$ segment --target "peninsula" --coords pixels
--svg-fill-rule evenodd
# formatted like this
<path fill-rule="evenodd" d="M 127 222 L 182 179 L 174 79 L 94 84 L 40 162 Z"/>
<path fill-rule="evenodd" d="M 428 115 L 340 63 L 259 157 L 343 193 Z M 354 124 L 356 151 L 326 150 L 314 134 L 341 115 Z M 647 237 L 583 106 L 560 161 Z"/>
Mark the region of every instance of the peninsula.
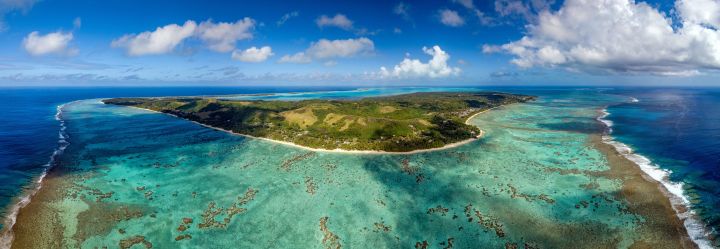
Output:
<path fill-rule="evenodd" d="M 141 108 L 169 114 L 205 125 L 239 134 L 285 142 L 316 149 L 366 151 L 403 152 L 437 148 L 479 137 L 482 133 L 478 127 L 465 123 L 469 118 L 478 113 L 500 106 L 534 100 L 534 96 L 492 92 L 425 92 L 383 97 L 375 97 L 352 100 L 313 100 L 291 101 L 235 100 L 210 97 L 117 98 L 102 100 L 106 104 L 111 104 Z"/>

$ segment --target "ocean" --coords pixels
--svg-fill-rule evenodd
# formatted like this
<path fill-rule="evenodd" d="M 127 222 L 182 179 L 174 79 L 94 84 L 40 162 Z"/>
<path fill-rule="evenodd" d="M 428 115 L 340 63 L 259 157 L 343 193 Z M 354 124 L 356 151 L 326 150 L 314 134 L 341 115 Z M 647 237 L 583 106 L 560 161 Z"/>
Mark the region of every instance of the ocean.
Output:
<path fill-rule="evenodd" d="M 716 146 L 720 132 L 720 91 L 715 89 L 605 88 L 508 88 L 486 87 L 479 90 L 497 90 L 541 96 L 538 102 L 503 108 L 479 116 L 473 122 L 488 132 L 486 139 L 446 151 L 406 156 L 373 155 L 351 156 L 328 153 L 314 153 L 222 133 L 167 116 L 134 109 L 101 105 L 96 98 L 127 96 L 157 96 L 280 93 L 271 95 L 233 96 L 228 98 L 296 100 L 310 98 L 352 98 L 420 91 L 459 91 L 463 88 L 391 88 L 387 89 L 309 88 L 2 88 L 0 95 L 7 104 L 0 107 L 5 114 L 0 123 L 0 179 L 5 183 L 0 190 L 0 205 L 11 207 L 23 193 L 31 192 L 35 181 L 49 166 L 50 157 L 69 142 L 64 154 L 56 156 L 56 167 L 64 168 L 60 182 L 73 184 L 75 193 L 92 198 L 93 202 L 65 199 L 52 203 L 69 218 L 88 210 L 118 211 L 114 203 L 123 203 L 125 212 L 145 214 L 105 226 L 77 224 L 76 219 L 63 220 L 68 242 L 93 247 L 140 236 L 160 248 L 176 245 L 178 238 L 187 246 L 202 244 L 221 247 L 233 244 L 236 236 L 218 231 L 229 230 L 245 235 L 246 245 L 261 244 L 269 246 L 314 246 L 317 242 L 299 239 L 316 232 L 321 242 L 359 246 L 392 247 L 418 243 L 498 246 L 519 245 L 568 246 L 567 242 L 547 235 L 552 232 L 561 234 L 569 227 L 598 237 L 587 244 L 615 241 L 620 248 L 630 246 L 635 239 L 648 235 L 641 229 L 650 218 L 630 211 L 633 207 L 606 196 L 622 190 L 622 181 L 610 176 L 597 176 L 610 168 L 600 152 L 587 146 L 591 134 L 604 134 L 604 138 L 665 184 L 678 200 L 692 206 L 686 225 L 698 243 L 712 243 L 718 227 L 720 146 Z M 164 232 L 178 227 L 187 216 L 208 227 L 170 233 Z M 66 105 L 56 121 L 58 106 L 76 100 L 84 100 Z M 284 228 L 286 221 L 293 221 L 294 229 Z M 599 125 L 598 117 L 611 127 Z M 61 120 L 65 129 L 59 138 Z M 477 225 L 466 224 L 474 218 Z"/>
<path fill-rule="evenodd" d="M 651 165 L 667 172 L 656 172 L 664 177 L 663 181 L 675 183 L 674 188 L 682 191 L 684 198 L 691 203 L 693 209 L 708 228 L 710 238 L 717 238 L 720 227 L 720 88 L 628 88 L 609 92 L 633 97 L 635 101 L 608 106 L 607 110 L 609 114 L 606 119 L 612 121 L 612 137 L 628 146 L 637 155 L 636 160 L 639 164 Z M 719 242 L 715 240 L 713 245 L 720 246 Z"/>
<path fill-rule="evenodd" d="M 6 87 L 0 89 L 0 98 L 4 102 L 0 107 L 0 162 L 0 196 L 0 207 L 12 206 L 15 198 L 28 188 L 34 188 L 32 182 L 43 172 L 48 168 L 48 164 L 53 154 L 58 147 L 60 124 L 56 117 L 58 106 L 72 101 L 96 98 L 121 97 L 136 97 L 200 95 L 242 94 L 311 91 L 347 90 L 347 88 L 335 87 L 296 88 L 290 87 Z M 4 209 L 0 209 L 0 214 L 4 217 Z"/>

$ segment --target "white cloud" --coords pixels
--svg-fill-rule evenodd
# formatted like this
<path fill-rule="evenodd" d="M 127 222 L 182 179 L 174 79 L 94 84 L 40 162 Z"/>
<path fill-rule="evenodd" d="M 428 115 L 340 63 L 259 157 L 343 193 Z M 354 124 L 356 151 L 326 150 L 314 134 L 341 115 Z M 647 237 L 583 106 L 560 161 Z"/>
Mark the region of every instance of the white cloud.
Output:
<path fill-rule="evenodd" d="M 22 44 L 25 50 L 30 54 L 35 56 L 51 54 L 66 55 L 73 55 L 77 53 L 77 49 L 69 48 L 68 45 L 73 40 L 73 35 L 71 32 L 65 33 L 59 31 L 42 35 L 38 32 L 34 31 L 24 38 Z"/>
<path fill-rule="evenodd" d="M 379 74 L 381 77 L 388 78 L 418 78 L 422 77 L 437 78 L 452 76 L 459 74 L 461 70 L 456 67 L 450 67 L 447 63 L 451 56 L 444 51 L 437 45 L 430 48 L 423 47 L 423 51 L 432 57 L 426 64 L 417 59 L 406 58 L 397 65 L 395 65 L 391 70 L 384 67 L 381 67 Z"/>
<path fill-rule="evenodd" d="M 6 24 L 4 20 L 4 16 L 9 13 L 17 11 L 23 12 L 27 12 L 38 0 L 0 0 L 0 31 L 5 31 L 7 28 Z"/>
<path fill-rule="evenodd" d="M 374 52 L 374 45 L 373 41 L 364 37 L 355 39 L 333 40 L 321 39 L 311 45 L 306 51 L 306 53 L 314 58 L 324 59 L 325 58 L 350 57 L 358 54 Z"/>
<path fill-rule="evenodd" d="M 645 3 L 632 0 L 566 0 L 560 10 L 555 12 L 543 11 L 537 18 L 537 22 L 527 26 L 527 33 L 522 39 L 499 46 L 483 46 L 483 52 L 492 52 L 503 51 L 516 56 L 511 62 L 523 68 L 538 66 L 559 66 L 574 70 L 598 70 L 614 72 L 647 73 L 658 75 L 678 75 L 687 76 L 697 74 L 699 69 L 720 69 L 720 11 L 720 2 L 707 0 L 680 0 L 676 2 L 679 23 L 673 24 L 673 20 L 664 13 Z"/>
<path fill-rule="evenodd" d="M 250 39 L 254 37 L 252 32 L 256 24 L 255 20 L 246 17 L 233 23 L 221 22 L 215 23 L 210 20 L 202 22 L 197 29 L 198 37 L 207 45 L 209 49 L 219 52 L 228 52 L 234 50 L 236 42 L 240 40 Z"/>
<path fill-rule="evenodd" d="M 256 23 L 253 19 L 247 17 L 233 23 L 223 22 L 216 23 L 211 20 L 204 21 L 198 25 L 195 21 L 191 20 L 186 21 L 183 25 L 171 24 L 157 28 L 153 31 L 146 31 L 139 34 L 128 34 L 112 41 L 111 46 L 117 48 L 125 48 L 128 55 L 135 56 L 157 54 L 163 54 L 171 52 L 185 40 L 193 38 L 201 40 L 206 45 L 208 49 L 219 52 L 229 52 L 234 50 L 236 45 L 237 41 L 254 38 L 252 32 L 255 27 Z"/>
<path fill-rule="evenodd" d="M 353 28 L 353 22 L 349 19 L 343 14 L 337 14 L 333 17 L 329 17 L 325 15 L 323 15 L 317 18 L 316 21 L 317 26 L 321 28 L 328 27 L 337 27 L 346 30 L 352 30 Z"/>
<path fill-rule="evenodd" d="M 280 60 L 277 62 L 284 63 L 293 63 L 302 64 L 309 63 L 313 60 L 311 58 L 307 56 L 304 52 L 299 52 L 293 55 L 286 55 L 282 56 Z"/>
<path fill-rule="evenodd" d="M 129 34 L 112 41 L 111 46 L 126 49 L 127 54 L 134 56 L 154 54 L 162 54 L 170 52 L 184 40 L 194 35 L 197 27 L 197 24 L 193 21 L 187 21 L 181 26 L 174 24 L 167 25 L 163 27 L 159 27 L 153 32 L 148 31 L 137 34 Z"/>
<path fill-rule="evenodd" d="M 447 9 L 439 10 L 439 14 L 440 22 L 445 25 L 453 27 L 458 27 L 464 25 L 465 23 L 464 19 L 455 11 Z"/>
<path fill-rule="evenodd" d="M 714 0 L 681 0 L 676 2 L 676 8 L 685 21 L 700 24 L 708 25 L 717 29 L 720 28 L 720 1 Z"/>
<path fill-rule="evenodd" d="M 300 52 L 293 55 L 289 55 L 283 56 L 280 60 L 280 62 L 296 63 L 307 63 L 315 59 L 320 59 L 343 58 L 350 57 L 362 54 L 368 54 L 374 52 L 374 45 L 373 41 L 364 37 L 354 39 L 341 39 L 335 40 L 321 39 L 311 44 L 304 52 Z"/>
<path fill-rule="evenodd" d="M 298 11 L 294 11 L 289 13 L 288 13 L 284 15 L 276 22 L 277 26 L 281 26 L 290 19 L 295 17 L 299 16 L 299 12 Z"/>
<path fill-rule="evenodd" d="M 254 47 L 249 48 L 245 50 L 237 50 L 233 51 L 232 56 L 233 59 L 245 62 L 250 62 L 254 63 L 266 61 L 270 56 L 274 55 L 270 46 L 265 46 L 258 48 Z"/>
<path fill-rule="evenodd" d="M 393 9 L 393 13 L 394 13 L 401 16 L 404 19 L 409 21 L 411 18 L 409 12 L 410 6 L 407 4 L 403 2 L 399 2 Z"/>

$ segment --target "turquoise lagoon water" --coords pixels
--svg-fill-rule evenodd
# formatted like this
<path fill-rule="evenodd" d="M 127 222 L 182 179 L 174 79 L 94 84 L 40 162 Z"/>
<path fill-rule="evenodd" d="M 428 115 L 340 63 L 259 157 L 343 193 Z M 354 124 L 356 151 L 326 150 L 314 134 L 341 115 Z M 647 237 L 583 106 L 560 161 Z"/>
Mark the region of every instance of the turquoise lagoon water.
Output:
<path fill-rule="evenodd" d="M 503 107 L 479 116 L 471 121 L 486 131 L 484 139 L 452 149 L 408 155 L 386 155 L 319 153 L 221 132 L 169 116 L 131 108 L 104 105 L 97 100 L 80 101 L 65 106 L 63 113 L 70 144 L 58 162 L 65 179 L 71 184 L 66 197 L 53 203 L 65 232 L 64 244 L 69 247 L 115 247 L 124 239 L 141 236 L 155 248 L 304 248 L 405 248 L 427 244 L 431 248 L 444 248 L 451 244 L 455 248 L 500 248 L 508 245 L 577 248 L 604 245 L 627 247 L 642 236 L 636 231 L 645 218 L 627 211 L 626 202 L 612 197 L 621 187 L 621 180 L 605 178 L 593 173 L 608 170 L 607 162 L 601 153 L 588 144 L 588 136 L 601 128 L 595 120 L 598 108 L 608 103 L 627 101 L 624 97 L 600 94 L 592 90 L 542 96 L 537 102 Z"/>

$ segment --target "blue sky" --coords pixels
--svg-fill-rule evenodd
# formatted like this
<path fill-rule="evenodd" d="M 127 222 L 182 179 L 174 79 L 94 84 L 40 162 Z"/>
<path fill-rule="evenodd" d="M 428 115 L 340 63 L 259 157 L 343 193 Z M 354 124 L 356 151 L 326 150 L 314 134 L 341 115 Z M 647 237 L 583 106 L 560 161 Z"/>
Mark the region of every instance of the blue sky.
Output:
<path fill-rule="evenodd" d="M 520 84 L 543 85 L 714 85 L 718 78 L 716 71 L 720 66 L 720 0 L 641 1 L 621 0 L 577 0 L 557 1 L 533 0 L 364 1 L 120 1 L 0 0 L 1 29 L 0 40 L 0 85 L 393 85 L 509 85 Z"/>

